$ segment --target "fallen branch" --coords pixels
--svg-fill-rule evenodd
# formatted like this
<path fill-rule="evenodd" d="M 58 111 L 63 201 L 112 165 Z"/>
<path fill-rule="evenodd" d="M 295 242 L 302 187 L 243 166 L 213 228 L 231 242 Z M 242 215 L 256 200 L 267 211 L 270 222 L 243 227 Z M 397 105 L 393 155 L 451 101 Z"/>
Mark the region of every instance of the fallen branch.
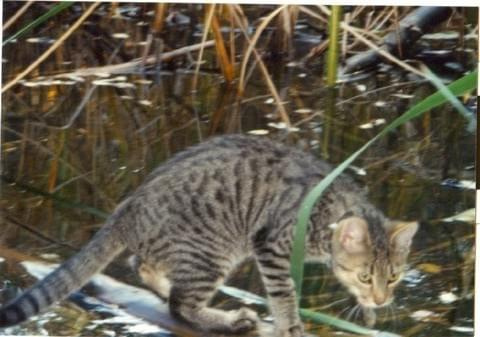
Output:
<path fill-rule="evenodd" d="M 155 295 L 150 291 L 132 286 L 118 281 L 112 278 L 102 274 L 97 274 L 91 280 L 87 286 L 89 294 L 93 292 L 95 297 L 99 300 L 98 304 L 107 303 L 103 307 L 107 308 L 109 303 L 119 307 L 112 314 L 121 314 L 120 310 L 148 322 L 160 326 L 180 336 L 191 337 L 225 337 L 225 335 L 202 332 L 171 316 L 168 308 L 168 304 Z M 34 261 L 24 261 L 22 264 L 30 274 L 39 279 L 43 278 L 55 269 L 57 265 L 46 263 L 41 263 Z M 240 336 L 247 337 L 274 337 L 273 323 L 260 320 L 257 333 L 254 332 Z M 90 305 L 92 301 L 83 301 Z M 78 296 L 74 296 L 73 299 L 78 299 Z"/>
<path fill-rule="evenodd" d="M 453 10 L 449 7 L 432 7 L 420 7 L 408 15 L 399 23 L 398 28 L 385 36 L 382 43 L 379 48 L 387 53 L 399 56 L 399 50 L 404 51 L 410 49 L 413 44 L 432 27 L 442 22 L 448 18 Z M 343 70 L 344 74 L 372 66 L 382 61 L 382 55 L 376 50 L 369 50 L 353 56 L 346 60 L 346 64 Z"/>
<path fill-rule="evenodd" d="M 131 61 L 119 64 L 79 69 L 73 72 L 58 74 L 54 77 L 73 77 L 77 76 L 84 77 L 102 73 L 111 74 L 119 74 L 132 73 L 140 70 L 143 65 L 148 65 L 155 64 L 160 61 L 167 61 L 173 58 L 192 52 L 199 50 L 202 48 L 208 48 L 214 46 L 214 40 L 208 40 L 204 44 L 200 43 L 184 47 L 168 52 L 162 53 L 160 57 L 154 56 L 150 56 L 146 58 L 138 58 Z"/>

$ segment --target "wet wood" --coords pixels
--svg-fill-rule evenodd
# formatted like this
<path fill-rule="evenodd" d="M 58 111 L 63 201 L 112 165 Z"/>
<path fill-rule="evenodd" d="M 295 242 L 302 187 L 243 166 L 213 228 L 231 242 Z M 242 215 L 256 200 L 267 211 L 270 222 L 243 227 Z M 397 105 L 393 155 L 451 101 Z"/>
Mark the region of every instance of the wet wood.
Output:
<path fill-rule="evenodd" d="M 173 318 L 169 313 L 168 307 L 167 303 L 162 300 L 150 291 L 123 283 L 103 274 L 98 274 L 92 278 L 86 287 L 89 293 L 93 293 L 94 297 L 105 303 L 116 305 L 129 314 L 166 329 L 180 336 L 189 337 L 226 337 L 226 335 L 207 333 L 200 331 L 194 329 L 185 323 Z M 52 271 L 58 265 L 34 261 L 25 261 L 21 263 L 29 273 L 38 279 L 42 278 Z M 273 323 L 262 321 L 259 324 L 258 331 L 248 334 L 240 336 L 249 337 L 274 337 L 274 328 Z"/>
<path fill-rule="evenodd" d="M 381 45 L 380 49 L 399 57 L 399 50 L 413 49 L 410 47 L 424 34 L 432 27 L 441 23 L 449 17 L 452 11 L 450 7 L 433 7 L 420 7 L 408 15 L 398 24 L 398 28 L 385 36 Z M 369 50 L 353 56 L 346 60 L 346 63 L 342 73 L 348 73 L 373 66 L 382 61 L 382 57 L 376 50 Z"/>

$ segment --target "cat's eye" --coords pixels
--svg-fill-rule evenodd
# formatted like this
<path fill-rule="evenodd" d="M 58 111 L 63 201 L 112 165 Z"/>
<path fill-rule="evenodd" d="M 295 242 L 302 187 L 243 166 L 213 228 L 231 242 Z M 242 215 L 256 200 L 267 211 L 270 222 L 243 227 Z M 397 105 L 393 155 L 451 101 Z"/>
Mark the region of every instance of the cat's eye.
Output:
<path fill-rule="evenodd" d="M 362 272 L 358 274 L 358 279 L 361 281 L 359 282 L 370 284 L 372 282 L 372 278 L 370 273 L 366 272 Z"/>
<path fill-rule="evenodd" d="M 391 272 L 388 278 L 388 283 L 393 283 L 397 281 L 399 277 L 399 273 L 397 273 Z"/>

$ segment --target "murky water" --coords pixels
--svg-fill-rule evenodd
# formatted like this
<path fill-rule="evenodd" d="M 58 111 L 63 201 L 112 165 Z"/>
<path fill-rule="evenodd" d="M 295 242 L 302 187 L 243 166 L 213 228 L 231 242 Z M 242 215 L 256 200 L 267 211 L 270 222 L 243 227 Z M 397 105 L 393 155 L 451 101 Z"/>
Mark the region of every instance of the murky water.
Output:
<path fill-rule="evenodd" d="M 102 223 L 99 211 L 108 212 L 155 167 L 178 151 L 214 135 L 238 132 L 255 133 L 303 148 L 334 164 L 340 162 L 371 138 L 386 124 L 433 91 L 432 86 L 389 65 L 356 81 L 344 81 L 334 92 L 323 87 L 321 60 L 315 60 L 307 67 L 281 62 L 266 62 L 273 80 L 281 96 L 295 130 L 287 134 L 278 115 L 276 106 L 258 70 L 252 73 L 242 99 L 237 100 L 237 92 L 225 83 L 211 51 L 206 52 L 207 63 L 199 74 L 197 90 L 193 94 L 191 88 L 194 76 L 192 59 L 183 57 L 162 65 L 161 76 L 151 66 L 144 73 L 127 74 L 110 82 L 97 75 L 82 79 L 65 77 L 59 82 L 38 84 L 38 79 L 26 81 L 3 94 L 2 149 L 3 176 L 1 204 L 5 216 L 2 222 L 0 254 L 6 260 L 0 263 L 0 278 L 11 281 L 15 286 L 26 287 L 33 281 L 18 265 L 19 260 L 43 254 L 69 255 L 72 251 L 58 243 L 81 246 Z M 474 207 L 474 193 L 469 184 L 474 180 L 474 135 L 467 131 L 467 122 L 451 106 L 444 105 L 399 128 L 375 144 L 355 162 L 349 173 L 368 189 L 372 201 L 391 218 L 421 221 L 421 229 L 415 238 L 410 271 L 398 290 L 395 306 L 380 311 L 378 328 L 407 336 L 465 336 L 473 334 L 473 260 L 469 259 L 473 243 L 474 226 L 468 221 L 440 221 Z M 108 18 L 106 7 L 65 43 L 59 52 L 42 64 L 34 76 L 73 71 L 80 67 L 121 63 L 141 55 L 148 32 L 141 23 L 150 18 L 148 5 L 123 6 L 126 17 L 113 20 Z M 344 290 L 340 288 L 325 266 L 312 265 L 307 268 L 302 305 L 360 323 L 360 317 L 350 310 L 353 306 Z M 23 324 L 18 333 L 87 334 L 104 335 L 123 332 L 121 325 L 101 325 L 93 330 L 87 328 L 93 315 L 67 303 L 55 307 L 56 318 Z M 44 42 L 22 42 L 4 46 L 3 77 L 4 83 L 34 60 L 45 48 Z M 198 42 L 201 30 L 193 21 L 189 25 L 176 27 L 165 38 L 165 44 L 174 48 Z M 431 61 L 449 75 L 448 61 L 470 70 L 475 56 L 465 48 L 446 62 Z M 233 285 L 257 292 L 262 291 L 256 279 L 245 272 L 249 266 L 235 277 Z M 313 46 L 309 29 L 300 27 L 294 44 L 298 55 Z M 51 38 L 57 37 L 62 27 L 53 24 L 37 29 L 35 36 Z M 120 260 L 111 271 L 127 282 L 137 282 Z M 312 333 L 334 334 L 332 329 L 306 324 Z M 124 42 L 111 37 L 113 32 L 130 34 Z M 51 239 L 41 238 L 17 224 L 24 224 Z M 221 297 L 218 302 L 229 305 L 232 300 Z M 187 14 L 202 12 L 195 5 Z M 42 193 L 53 193 L 54 198 L 46 198 Z"/>

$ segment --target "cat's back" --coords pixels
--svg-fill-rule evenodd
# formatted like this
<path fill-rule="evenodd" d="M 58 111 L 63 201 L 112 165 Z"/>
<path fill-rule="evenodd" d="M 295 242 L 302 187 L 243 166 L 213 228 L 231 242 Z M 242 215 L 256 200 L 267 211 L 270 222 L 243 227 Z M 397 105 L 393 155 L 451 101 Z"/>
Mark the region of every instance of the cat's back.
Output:
<path fill-rule="evenodd" d="M 287 221 L 296 217 L 298 206 L 307 192 L 317 183 L 328 174 L 331 168 L 327 163 L 301 150 L 262 137 L 239 135 L 229 135 L 214 138 L 180 152 L 153 171 L 142 185 L 124 203 L 125 213 L 129 218 L 122 222 L 129 225 L 121 226 L 130 247 L 144 255 L 142 249 L 135 248 L 139 243 L 160 237 L 180 239 L 186 236 L 216 238 L 218 245 L 227 244 L 230 250 L 235 244 L 243 245 L 251 234 L 268 221 L 274 221 L 272 214 Z M 333 192 L 340 188 L 333 188 L 337 182 L 330 187 L 332 197 L 328 201 L 333 201 Z M 136 235 L 131 235 L 133 227 Z"/>
<path fill-rule="evenodd" d="M 235 134 L 215 137 L 189 148 L 179 153 L 153 171 L 147 178 L 147 183 L 159 178 L 170 176 L 178 176 L 190 175 L 204 171 L 217 174 L 226 173 L 229 169 L 234 168 L 234 174 L 240 173 L 242 165 L 250 165 L 253 171 L 259 172 L 264 169 L 282 168 L 283 172 L 290 167 L 297 166 L 327 173 L 332 168 L 325 162 L 317 159 L 312 155 L 300 150 L 269 139 L 264 137 Z"/>

